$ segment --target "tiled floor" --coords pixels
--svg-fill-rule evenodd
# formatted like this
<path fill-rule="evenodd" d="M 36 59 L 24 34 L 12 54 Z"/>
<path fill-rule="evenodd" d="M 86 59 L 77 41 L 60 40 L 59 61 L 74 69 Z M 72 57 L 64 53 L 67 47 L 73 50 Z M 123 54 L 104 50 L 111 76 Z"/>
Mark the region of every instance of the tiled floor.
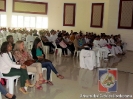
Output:
<path fill-rule="evenodd" d="M 53 81 L 54 85 L 52 86 L 51 86 L 44 84 L 43 86 L 43 90 L 40 91 L 35 89 L 36 88 L 27 89 L 31 92 L 29 93 L 31 94 L 25 95 L 18 91 L 19 84 L 16 88 L 15 86 L 15 93 L 17 97 L 17 99 L 81 99 L 81 94 L 90 95 L 97 94 L 116 94 L 129 95 L 133 95 L 133 61 L 132 56 L 133 58 L 133 52 L 126 52 L 128 53 L 124 56 L 120 57 L 113 57 L 107 62 L 102 61 L 101 63 L 101 67 L 104 68 L 114 68 L 114 67 L 118 68 L 119 72 L 118 73 L 118 91 L 115 93 L 102 93 L 98 92 L 98 69 L 93 70 L 93 71 L 82 69 L 79 68 L 79 60 L 78 58 L 66 57 L 54 57 L 54 55 L 50 55 L 46 57 L 51 60 L 53 60 L 52 61 L 59 73 L 60 73 L 65 76 L 65 79 L 61 80 L 56 77 L 54 73 L 52 73 L 53 77 Z M 114 98 L 96 98 L 99 99 L 116 99 Z M 125 98 L 128 99 L 133 99 L 133 98 Z M 93 98 L 87 98 L 90 99 L 95 99 Z M 3 99 L 5 99 L 4 96 Z M 116 98 L 119 99 L 121 98 Z"/>

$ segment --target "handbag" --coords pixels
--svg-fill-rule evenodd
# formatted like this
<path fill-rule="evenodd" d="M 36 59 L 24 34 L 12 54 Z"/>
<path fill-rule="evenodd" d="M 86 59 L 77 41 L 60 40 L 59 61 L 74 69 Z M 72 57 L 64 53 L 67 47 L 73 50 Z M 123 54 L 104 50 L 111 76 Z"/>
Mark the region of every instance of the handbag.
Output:
<path fill-rule="evenodd" d="M 58 44 L 63 48 L 67 48 L 67 46 L 63 41 L 63 40 Z"/>
<path fill-rule="evenodd" d="M 107 45 L 107 46 L 110 50 L 112 47 L 111 45 Z"/>
<path fill-rule="evenodd" d="M 28 66 L 29 66 L 36 62 L 35 60 L 28 60 L 23 63 Z"/>
<path fill-rule="evenodd" d="M 42 58 L 44 59 L 40 59 L 37 61 L 42 63 L 43 62 L 49 62 L 53 63 L 49 60 L 47 59 Z"/>

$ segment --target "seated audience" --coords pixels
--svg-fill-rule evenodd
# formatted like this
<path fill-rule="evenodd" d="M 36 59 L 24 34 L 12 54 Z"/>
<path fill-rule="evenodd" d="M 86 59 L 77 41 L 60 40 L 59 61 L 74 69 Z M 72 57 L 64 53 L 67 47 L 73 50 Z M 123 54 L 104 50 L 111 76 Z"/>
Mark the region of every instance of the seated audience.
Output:
<path fill-rule="evenodd" d="M 37 33 L 37 31 L 38 30 L 34 29 L 33 34 L 33 36 L 39 36 Z"/>
<path fill-rule="evenodd" d="M 51 33 L 51 39 L 53 43 L 55 42 L 58 37 L 58 33 L 56 31 L 52 30 Z"/>
<path fill-rule="evenodd" d="M 63 55 L 68 56 L 67 47 L 67 46 L 62 36 L 60 35 L 58 35 L 58 37 L 55 42 L 56 42 L 56 44 L 57 48 L 61 48 L 62 50 Z"/>
<path fill-rule="evenodd" d="M 104 48 L 107 52 L 112 54 L 111 55 L 115 56 L 115 49 L 114 46 L 110 46 L 106 40 L 106 36 L 102 36 L 99 43 L 101 47 Z M 107 51 L 108 50 L 108 51 Z M 108 51 L 109 51 L 109 52 Z"/>
<path fill-rule="evenodd" d="M 70 40 L 70 36 L 71 35 L 67 34 L 63 36 L 65 37 L 64 38 L 66 45 L 67 43 L 67 48 L 70 50 L 72 55 L 74 54 L 74 50 L 75 50 L 73 42 Z"/>
<path fill-rule="evenodd" d="M 81 35 L 77 34 L 79 35 L 76 35 L 76 37 L 74 41 L 75 50 L 79 50 L 83 49 L 86 43 L 85 44 L 85 39 L 83 39 Z"/>
<path fill-rule="evenodd" d="M 49 42 L 47 38 L 44 36 L 41 37 L 44 47 L 45 46 L 49 46 L 49 53 L 52 54 L 54 53 L 53 49 L 55 49 L 55 46 L 51 43 L 53 42 Z"/>
<path fill-rule="evenodd" d="M 56 74 L 58 78 L 63 79 L 64 77 L 58 73 L 56 69 L 54 67 L 51 61 L 45 59 L 45 54 L 44 54 L 42 49 L 41 46 L 41 40 L 38 38 L 36 38 L 34 42 L 32 50 L 31 50 L 34 61 L 35 59 L 38 63 L 39 61 L 42 65 L 42 68 L 47 68 L 47 83 L 51 85 L 53 85 L 53 84 L 50 80 L 51 69 L 55 74 Z"/>
<path fill-rule="evenodd" d="M 18 89 L 23 93 L 25 94 L 29 93 L 23 88 L 26 86 L 33 87 L 33 86 L 30 82 L 28 76 L 26 68 L 26 66 L 22 64 L 20 65 L 16 65 L 18 64 L 14 63 L 12 53 L 11 55 L 12 48 L 12 44 L 8 42 L 4 42 L 1 47 L 0 64 L 1 62 L 0 70 L 1 74 L 2 72 L 4 76 L 18 76 L 16 75 L 20 76 L 20 84 L 21 88 Z"/>
<path fill-rule="evenodd" d="M 47 33 L 46 38 L 47 38 L 49 42 L 53 43 L 52 38 L 50 34 L 51 33 Z"/>
<path fill-rule="evenodd" d="M 21 64 L 21 65 L 26 64 L 24 63 L 28 60 L 33 60 L 30 54 L 25 50 L 24 46 L 24 42 L 22 41 L 17 41 L 14 48 L 14 54 L 15 60 Z M 36 81 L 35 87 L 40 90 L 41 89 L 42 89 L 41 83 L 42 84 L 46 82 L 43 77 L 42 69 L 42 65 L 39 63 L 33 63 L 29 66 L 27 66 L 27 70 L 28 72 L 32 72 L 35 73 L 35 83 Z"/>
<path fill-rule="evenodd" d="M 70 36 L 70 40 L 73 42 L 75 39 L 76 32 L 72 33 Z"/>
<path fill-rule="evenodd" d="M 14 40 L 12 35 L 9 35 L 6 37 L 7 41 L 8 42 L 12 44 L 12 50 L 14 48 L 15 44 L 14 45 Z"/>

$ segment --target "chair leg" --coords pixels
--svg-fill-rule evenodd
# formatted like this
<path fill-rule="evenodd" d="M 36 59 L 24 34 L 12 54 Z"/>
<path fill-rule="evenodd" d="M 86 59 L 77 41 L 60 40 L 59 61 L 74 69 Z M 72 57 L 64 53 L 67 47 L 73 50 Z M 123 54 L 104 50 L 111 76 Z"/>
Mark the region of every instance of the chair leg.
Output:
<path fill-rule="evenodd" d="M 50 75 L 50 79 L 52 82 L 52 72 Z"/>
<path fill-rule="evenodd" d="M 18 80 L 17 78 L 16 81 L 15 86 L 17 86 Z"/>
<path fill-rule="evenodd" d="M 10 79 L 9 83 L 10 81 L 9 86 L 9 92 L 10 94 L 14 94 L 14 79 Z"/>
<path fill-rule="evenodd" d="M 7 78 L 6 83 L 6 88 L 9 88 L 9 80 Z"/>
<path fill-rule="evenodd" d="M 54 55 L 56 55 L 57 48 L 56 50 L 55 48 Z"/>
<path fill-rule="evenodd" d="M 79 56 L 79 52 L 77 52 L 77 58 Z"/>
<path fill-rule="evenodd" d="M 102 57 L 104 60 L 105 53 L 106 52 L 102 52 Z"/>
<path fill-rule="evenodd" d="M 0 99 L 2 99 L 1 92 L 0 93 Z"/>
<path fill-rule="evenodd" d="M 74 51 L 73 59 L 75 57 L 76 51 Z"/>
<path fill-rule="evenodd" d="M 62 54 L 62 50 L 60 50 L 59 52 L 60 58 Z"/>
<path fill-rule="evenodd" d="M 45 52 L 47 55 L 47 47 L 45 47 Z"/>
<path fill-rule="evenodd" d="M 32 74 L 31 80 L 35 79 L 34 78 L 34 75 Z"/>

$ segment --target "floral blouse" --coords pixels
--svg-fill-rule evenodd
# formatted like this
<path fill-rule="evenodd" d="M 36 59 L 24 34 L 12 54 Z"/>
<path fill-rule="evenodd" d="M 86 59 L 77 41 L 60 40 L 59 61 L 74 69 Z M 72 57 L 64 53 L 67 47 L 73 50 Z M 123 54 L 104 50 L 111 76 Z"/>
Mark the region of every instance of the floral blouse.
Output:
<path fill-rule="evenodd" d="M 24 62 L 30 59 L 32 59 L 31 55 L 26 51 L 25 50 L 22 54 L 20 51 L 15 51 L 14 56 L 16 61 L 20 63 L 22 66 Z"/>

